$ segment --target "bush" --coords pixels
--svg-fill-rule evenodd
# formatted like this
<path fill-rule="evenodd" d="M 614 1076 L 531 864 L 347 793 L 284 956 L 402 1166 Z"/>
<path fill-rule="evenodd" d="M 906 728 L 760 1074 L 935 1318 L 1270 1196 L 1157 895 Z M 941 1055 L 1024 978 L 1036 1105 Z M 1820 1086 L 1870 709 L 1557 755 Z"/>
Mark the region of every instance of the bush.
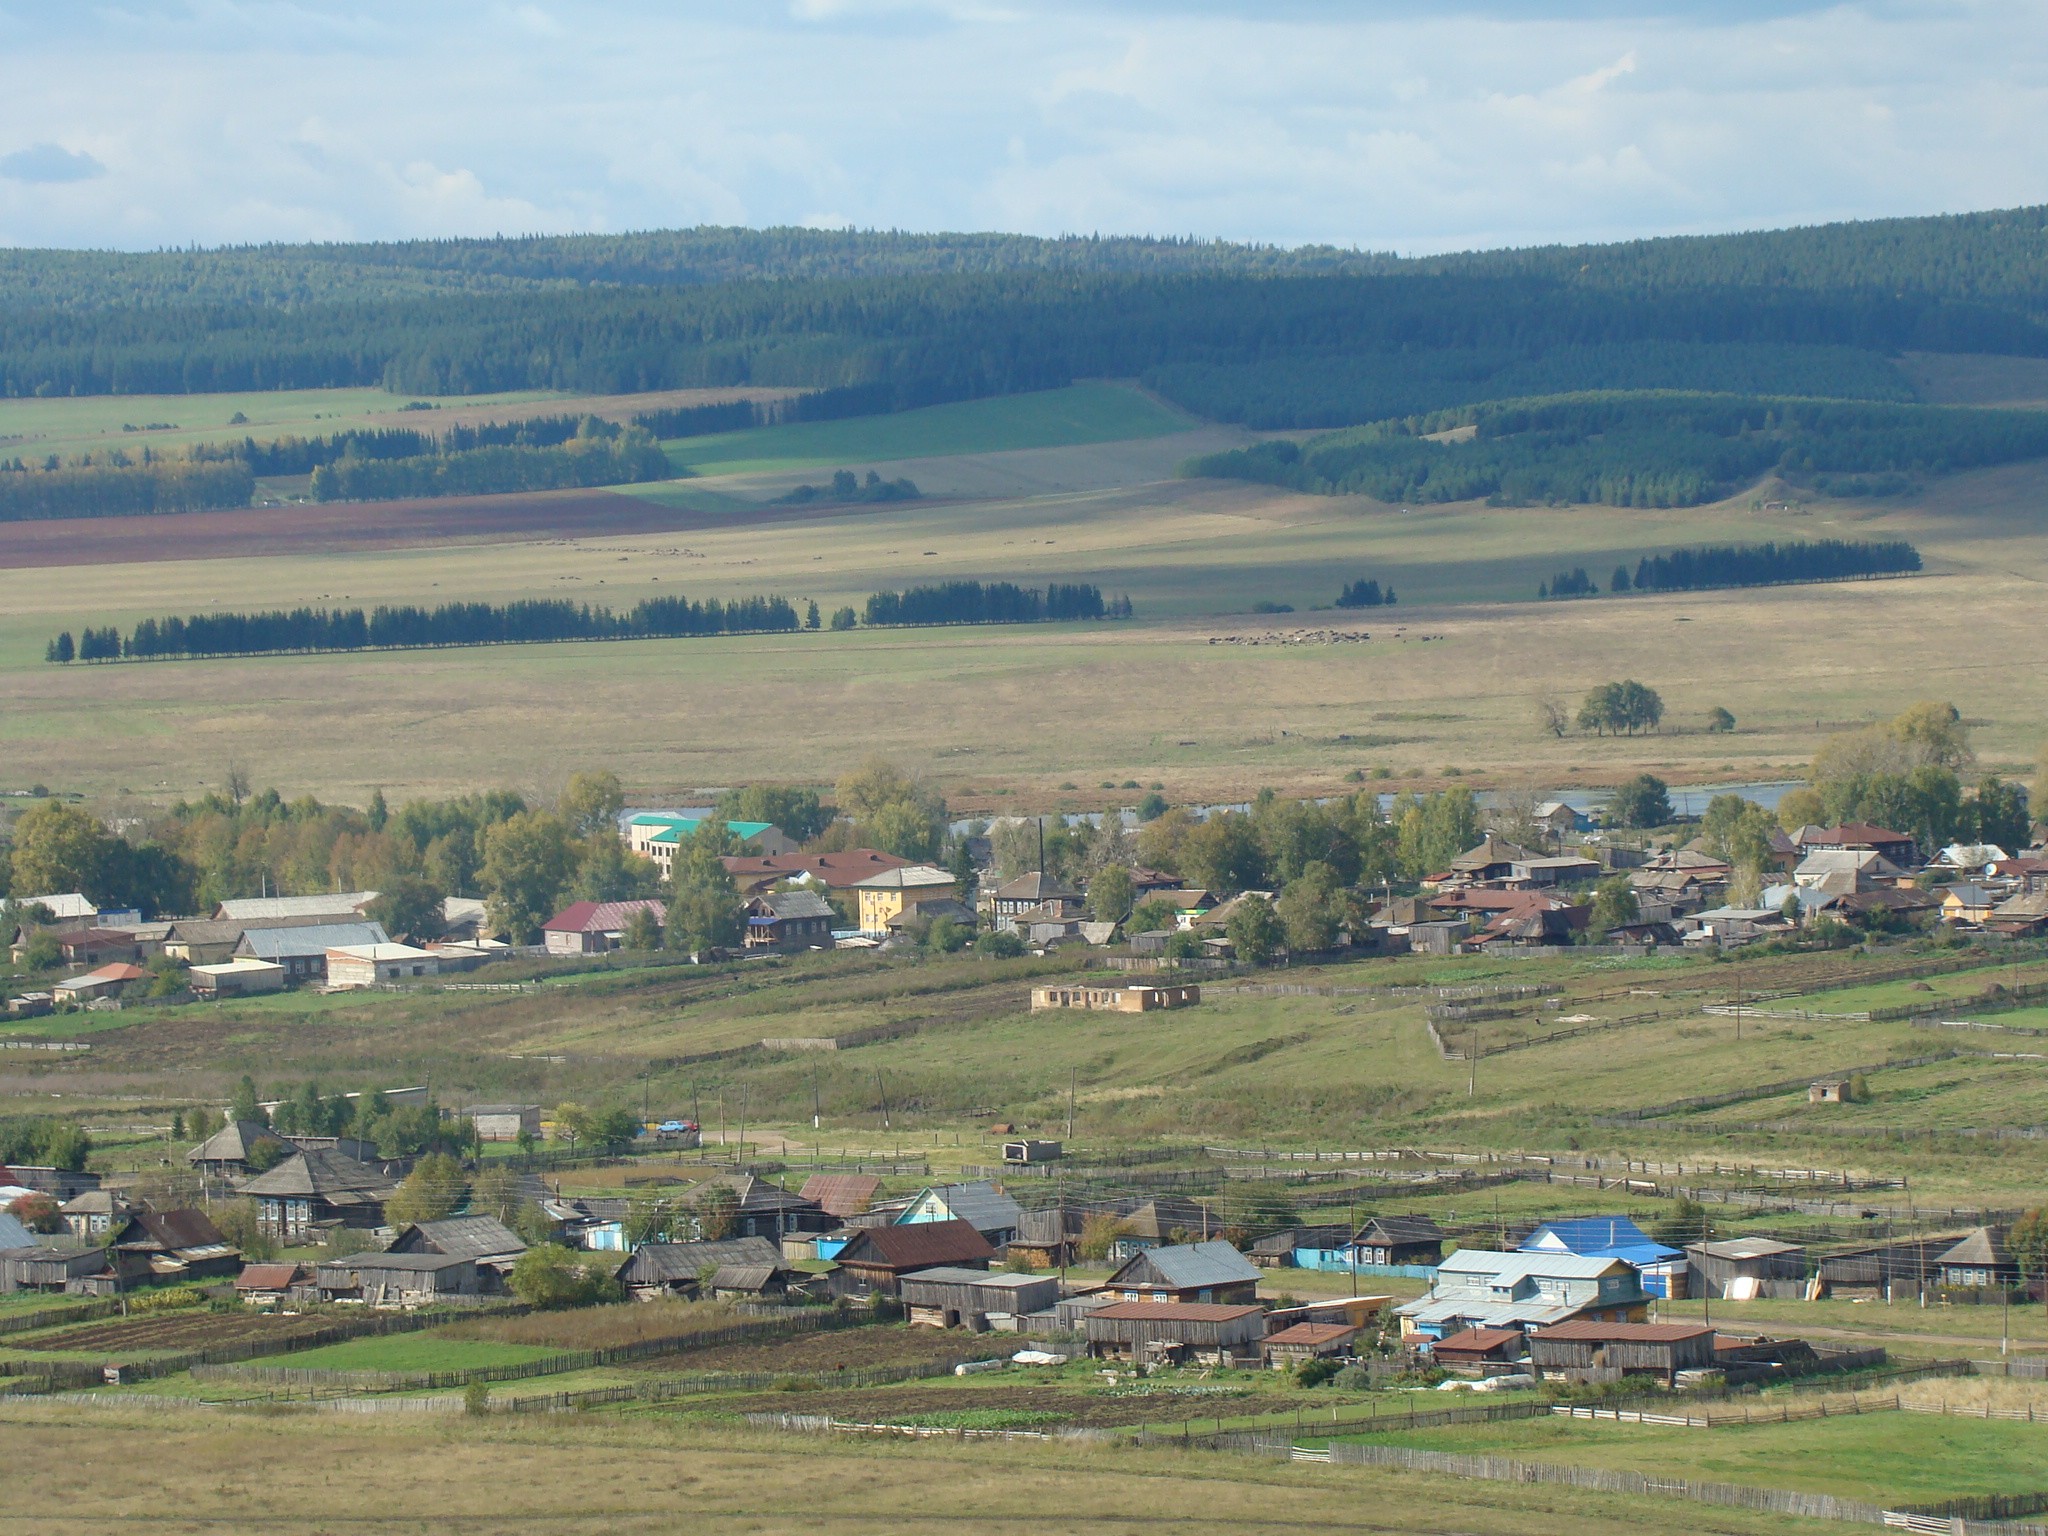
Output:
<path fill-rule="evenodd" d="M 477 1381 L 466 1385 L 463 1395 L 464 1412 L 471 1417 L 486 1416 L 490 1411 L 491 1394 L 489 1386 L 485 1382 Z"/>
<path fill-rule="evenodd" d="M 1337 1361 L 1326 1359 L 1313 1359 L 1303 1363 L 1295 1372 L 1298 1383 L 1304 1388 L 1314 1388 L 1332 1380 L 1342 1373 L 1343 1368 Z"/>
<path fill-rule="evenodd" d="M 1016 958 L 1025 952 L 1025 943 L 1013 930 L 1005 929 L 984 935 L 976 941 L 975 947 L 978 952 L 993 958 Z"/>
<path fill-rule="evenodd" d="M 515 1297 L 539 1311 L 591 1305 L 616 1300 L 621 1292 L 602 1260 L 583 1259 L 566 1247 L 550 1243 L 528 1249 L 514 1264 L 508 1283 Z"/>

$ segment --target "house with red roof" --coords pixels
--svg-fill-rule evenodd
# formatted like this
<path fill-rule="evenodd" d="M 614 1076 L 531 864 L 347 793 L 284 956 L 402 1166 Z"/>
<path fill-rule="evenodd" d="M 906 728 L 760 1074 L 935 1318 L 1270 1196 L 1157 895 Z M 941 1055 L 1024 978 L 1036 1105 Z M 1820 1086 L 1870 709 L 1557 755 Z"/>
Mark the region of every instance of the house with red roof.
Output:
<path fill-rule="evenodd" d="M 665 924 L 666 906 L 658 899 L 644 898 L 611 902 L 579 901 L 562 910 L 543 925 L 544 944 L 549 954 L 567 956 L 607 952 L 618 948 L 635 913 L 649 911 L 658 926 Z"/>

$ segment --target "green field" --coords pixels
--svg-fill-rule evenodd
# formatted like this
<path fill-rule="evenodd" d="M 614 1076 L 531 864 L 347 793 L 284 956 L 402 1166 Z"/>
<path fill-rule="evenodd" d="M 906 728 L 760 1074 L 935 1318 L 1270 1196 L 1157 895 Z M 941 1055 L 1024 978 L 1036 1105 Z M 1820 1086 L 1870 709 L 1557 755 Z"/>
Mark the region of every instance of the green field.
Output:
<path fill-rule="evenodd" d="M 2048 1446 L 2048 1431 L 2037 1425 L 1887 1412 L 1774 1425 L 1756 1425 L 1706 1430 L 1543 1419 L 1376 1436 L 1377 1442 L 1449 1451 L 1588 1465 L 1640 1473 L 1829 1494 L 1893 1506 L 1985 1494 L 2037 1491 Z"/>
<path fill-rule="evenodd" d="M 158 451 L 197 442 L 234 441 L 246 436 L 266 441 L 289 435 L 312 436 L 395 424 L 387 419 L 411 398 L 370 387 L 164 396 L 131 395 L 0 399 L 0 455 L 30 457 L 52 453 L 64 455 L 117 446 L 137 456 L 145 445 Z M 429 430 L 450 412 L 570 400 L 576 397 L 540 391 L 516 391 L 479 395 L 439 397 L 437 412 L 407 413 L 402 422 Z M 168 424 L 169 430 L 124 432 L 123 425 Z M 244 423 L 231 423 L 237 413 L 247 418 Z"/>
<path fill-rule="evenodd" d="M 1199 423 L 1186 414 L 1130 387 L 1098 383 L 1041 392 L 940 405 L 882 416 L 793 424 L 669 441 L 665 446 L 678 472 L 703 475 L 753 473 L 817 467 L 838 469 L 867 461 L 907 459 L 1127 441 L 1186 431 Z M 637 487 L 633 494 L 661 496 L 663 491 Z"/>

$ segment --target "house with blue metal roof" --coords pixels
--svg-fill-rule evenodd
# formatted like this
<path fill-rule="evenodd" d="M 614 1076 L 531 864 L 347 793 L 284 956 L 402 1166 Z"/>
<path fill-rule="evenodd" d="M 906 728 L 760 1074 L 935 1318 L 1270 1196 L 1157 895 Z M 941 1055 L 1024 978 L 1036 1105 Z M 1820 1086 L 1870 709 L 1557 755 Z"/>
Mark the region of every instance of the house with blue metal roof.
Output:
<path fill-rule="evenodd" d="M 1608 1257 L 1624 1259 L 1640 1272 L 1645 1293 L 1667 1299 L 1682 1299 L 1686 1293 L 1687 1259 L 1683 1250 L 1654 1242 L 1635 1222 L 1624 1216 L 1600 1216 L 1553 1221 L 1537 1228 L 1520 1246 L 1521 1252 L 1570 1254 L 1586 1257 Z"/>

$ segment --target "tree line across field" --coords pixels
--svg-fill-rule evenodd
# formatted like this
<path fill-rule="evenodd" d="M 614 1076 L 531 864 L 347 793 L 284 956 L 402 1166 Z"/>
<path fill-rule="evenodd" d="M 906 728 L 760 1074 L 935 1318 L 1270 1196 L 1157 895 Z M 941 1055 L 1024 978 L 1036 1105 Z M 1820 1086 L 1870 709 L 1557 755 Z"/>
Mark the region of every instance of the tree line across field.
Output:
<path fill-rule="evenodd" d="M 1638 591 L 1675 591 L 1827 581 L 1915 573 L 1923 567 L 1919 551 L 1907 541 L 1845 541 L 1832 539 L 1742 546 L 1712 546 L 1641 557 L 1633 571 L 1624 563 L 1614 567 L 1608 590 L 1616 594 Z M 1539 599 L 1597 596 L 1601 588 L 1582 566 L 1558 572 L 1538 586 Z"/>
<path fill-rule="evenodd" d="M 587 640 L 611 640 L 820 630 L 824 621 L 815 601 L 800 615 L 794 603 L 780 595 L 694 601 L 678 596 L 645 599 L 626 612 L 562 599 L 523 600 L 501 605 L 456 602 L 432 607 L 388 604 L 371 610 L 311 608 L 247 613 L 216 613 L 142 620 L 125 636 L 113 626 L 61 632 L 46 644 L 45 660 L 56 663 L 472 646 Z M 874 594 L 867 601 L 865 622 L 870 625 L 1004 624 L 1128 617 L 1132 610 L 1127 595 L 1106 601 L 1098 587 L 1085 583 L 1053 583 L 1043 589 L 968 580 Z M 853 609 L 844 607 L 832 617 L 834 631 L 855 628 Z"/>
<path fill-rule="evenodd" d="M 1593 503 L 1629 507 L 1684 507 L 1724 497 L 1770 470 L 1792 478 L 1828 477 L 1831 486 L 1855 476 L 1939 473 L 2048 456 L 2048 415 L 2025 411 L 1672 392 L 1592 393 L 1483 404 L 1395 419 L 1295 442 L 1282 438 L 1189 461 L 1186 474 L 1272 483 L 1312 494 L 1370 496 L 1393 504 L 1483 500 L 1498 504 Z"/>

